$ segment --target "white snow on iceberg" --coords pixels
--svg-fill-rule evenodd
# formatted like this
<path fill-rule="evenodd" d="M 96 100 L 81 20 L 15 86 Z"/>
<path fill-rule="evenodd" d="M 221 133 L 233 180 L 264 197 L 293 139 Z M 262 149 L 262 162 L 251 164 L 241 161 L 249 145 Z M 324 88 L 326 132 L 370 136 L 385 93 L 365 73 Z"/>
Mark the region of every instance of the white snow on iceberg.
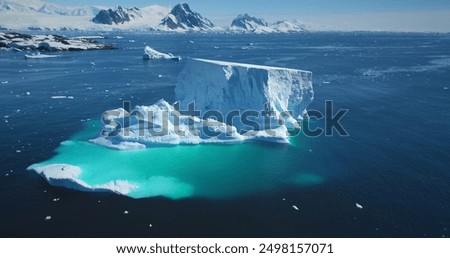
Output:
<path fill-rule="evenodd" d="M 99 185 L 95 185 L 91 186 L 79 179 L 80 174 L 82 173 L 79 167 L 66 164 L 50 164 L 52 165 L 43 166 L 41 167 L 31 166 L 27 169 L 33 169 L 40 175 L 50 184 L 54 186 L 58 186 L 81 191 L 92 192 L 111 192 L 119 194 L 126 195 L 138 187 L 124 180 L 119 180 L 111 181 L 107 183 Z"/>
<path fill-rule="evenodd" d="M 173 54 L 169 53 L 165 53 L 159 52 L 148 46 L 146 46 L 144 50 L 145 53 L 144 54 L 143 59 L 146 60 L 153 60 L 162 59 L 169 60 L 180 61 L 182 58 L 179 56 L 174 56 Z"/>

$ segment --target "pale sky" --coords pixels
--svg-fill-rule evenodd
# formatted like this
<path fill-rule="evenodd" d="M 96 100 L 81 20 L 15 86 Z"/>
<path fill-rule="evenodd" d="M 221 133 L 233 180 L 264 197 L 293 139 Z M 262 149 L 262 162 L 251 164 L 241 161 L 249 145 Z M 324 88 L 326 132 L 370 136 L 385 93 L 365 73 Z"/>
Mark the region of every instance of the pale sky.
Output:
<path fill-rule="evenodd" d="M 302 21 L 315 30 L 356 30 L 423 31 L 450 32 L 450 0 L 280 0 L 276 1 L 270 0 L 186 0 L 193 10 L 198 12 L 220 26 L 229 26 L 233 18 L 242 13 L 246 13 L 263 18 L 270 22 L 293 19 Z M 180 2 L 179 0 L 158 0 L 139 0 L 135 1 L 119 0 L 98 0 L 94 1 L 82 0 L 48 0 L 47 2 L 78 6 L 92 5 L 111 6 L 121 5 L 125 7 L 140 7 L 157 4 L 167 6 L 173 6 Z"/>

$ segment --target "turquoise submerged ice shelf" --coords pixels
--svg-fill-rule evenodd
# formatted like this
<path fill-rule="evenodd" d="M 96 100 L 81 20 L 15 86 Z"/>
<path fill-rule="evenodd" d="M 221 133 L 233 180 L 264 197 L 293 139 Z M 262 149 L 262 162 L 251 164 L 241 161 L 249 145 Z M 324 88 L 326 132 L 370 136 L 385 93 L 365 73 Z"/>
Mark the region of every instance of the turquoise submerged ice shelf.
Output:
<path fill-rule="evenodd" d="M 88 124 L 85 130 L 76 135 L 69 141 L 63 142 L 52 159 L 32 166 L 37 171 L 42 167 L 61 164 L 65 172 L 71 166 L 77 167 L 82 171 L 77 178 L 88 187 L 80 187 L 80 182 L 74 183 L 70 179 L 59 181 L 61 186 L 84 191 L 105 191 L 114 192 L 136 198 L 162 196 L 174 199 L 190 197 L 221 198 L 232 197 L 261 192 L 286 186 L 299 185 L 303 186 L 321 183 L 326 179 L 317 174 L 312 175 L 298 168 L 293 169 L 292 164 L 301 164 L 301 160 L 303 149 L 296 147 L 303 136 L 290 139 L 297 144 L 284 145 L 252 143 L 236 144 L 224 144 L 182 145 L 167 147 L 157 147 L 140 150 L 119 151 L 91 143 L 87 140 L 98 135 L 100 121 L 93 121 Z M 120 182 L 115 190 L 98 187 L 102 185 L 110 186 L 113 181 Z"/>

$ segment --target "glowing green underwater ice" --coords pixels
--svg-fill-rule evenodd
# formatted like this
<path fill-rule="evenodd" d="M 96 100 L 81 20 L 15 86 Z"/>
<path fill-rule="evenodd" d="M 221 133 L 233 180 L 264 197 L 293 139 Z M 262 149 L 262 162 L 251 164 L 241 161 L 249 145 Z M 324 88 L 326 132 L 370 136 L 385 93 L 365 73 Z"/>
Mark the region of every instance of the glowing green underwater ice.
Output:
<path fill-rule="evenodd" d="M 319 184 L 325 180 L 322 176 L 310 173 L 306 174 L 302 172 L 300 167 L 302 154 L 296 146 L 301 144 L 286 145 L 253 143 L 233 144 L 218 144 L 184 145 L 165 147 L 152 147 L 142 150 L 118 151 L 91 143 L 87 140 L 94 137 L 99 133 L 98 121 L 90 124 L 81 132 L 62 144 L 57 150 L 57 155 L 47 161 L 34 165 L 39 166 L 54 164 L 67 164 L 80 167 L 82 171 L 79 179 L 90 185 L 98 185 L 117 180 L 125 180 L 130 183 L 138 185 L 138 188 L 131 191 L 128 196 L 135 198 L 162 196 L 174 199 L 190 197 L 220 198 L 231 197 L 271 190 L 288 186 L 301 186 Z M 292 141 L 299 141 L 300 136 Z"/>

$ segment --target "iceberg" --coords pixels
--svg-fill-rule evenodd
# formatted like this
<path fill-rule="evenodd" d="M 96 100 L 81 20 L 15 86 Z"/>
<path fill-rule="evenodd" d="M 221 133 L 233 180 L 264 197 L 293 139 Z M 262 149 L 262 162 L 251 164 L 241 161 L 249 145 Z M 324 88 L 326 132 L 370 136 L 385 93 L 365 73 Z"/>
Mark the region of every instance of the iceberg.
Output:
<path fill-rule="evenodd" d="M 180 61 L 182 58 L 179 56 L 174 56 L 173 54 L 169 53 L 162 53 L 155 50 L 148 46 L 146 46 L 144 50 L 145 53 L 144 54 L 143 59 L 145 60 L 149 60 L 164 59 L 169 60 Z"/>
<path fill-rule="evenodd" d="M 155 145 L 168 145 L 214 143 L 238 143 L 251 140 L 281 143 L 289 143 L 289 131 L 301 128 L 298 121 L 302 119 L 306 112 L 306 108 L 313 99 L 313 92 L 311 78 L 311 72 L 293 69 L 246 64 L 200 59 L 189 59 L 178 77 L 178 81 L 175 90 L 176 97 L 179 101 L 172 105 L 162 99 L 152 106 L 137 106 L 131 111 L 123 108 L 106 111 L 103 115 L 103 126 L 102 135 L 90 142 L 120 150 L 132 150 L 141 149 Z"/>
<path fill-rule="evenodd" d="M 131 111 L 131 102 L 121 108 L 109 110 L 103 113 L 101 129 L 97 122 L 87 127 L 88 131 L 84 132 L 70 140 L 62 143 L 53 159 L 28 167 L 41 175 L 50 185 L 91 192 L 109 192 L 139 198 L 161 196 L 176 199 L 198 196 L 218 198 L 259 191 L 268 187 L 275 187 L 264 180 L 258 180 L 261 176 L 259 167 L 269 166 L 270 170 L 277 171 L 284 166 L 284 161 L 277 159 L 278 155 L 272 155 L 273 149 L 260 147 L 252 144 L 245 144 L 224 147 L 217 144 L 238 143 L 249 141 L 267 141 L 285 144 L 289 144 L 289 130 L 298 127 L 298 120 L 302 119 L 309 103 L 313 100 L 312 73 L 307 71 L 275 67 L 200 59 L 189 59 L 180 73 L 175 90 L 177 102 L 171 104 L 163 99 L 150 106 L 136 106 Z M 244 114 L 253 111 L 252 124 L 255 126 L 249 126 L 245 119 L 236 122 L 225 114 Z M 242 167 L 241 159 L 251 160 L 264 159 L 264 162 L 250 162 L 247 167 Z M 224 177 L 234 183 L 223 184 Z M 194 148 L 186 145 L 201 145 Z M 253 171 L 255 176 L 248 176 Z M 254 125 L 263 122 L 262 126 Z M 243 170 L 249 173 L 239 173 Z M 97 136 L 100 128 L 101 134 Z"/>

